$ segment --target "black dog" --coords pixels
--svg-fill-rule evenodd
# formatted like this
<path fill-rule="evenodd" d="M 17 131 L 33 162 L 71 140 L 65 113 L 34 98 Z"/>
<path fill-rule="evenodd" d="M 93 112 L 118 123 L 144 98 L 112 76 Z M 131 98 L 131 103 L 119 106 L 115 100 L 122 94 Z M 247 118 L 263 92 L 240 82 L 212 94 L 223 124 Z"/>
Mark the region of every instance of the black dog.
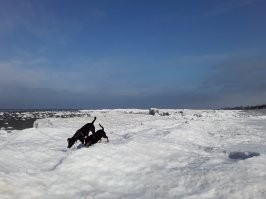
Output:
<path fill-rule="evenodd" d="M 101 124 L 99 124 L 102 129 L 95 132 L 94 136 L 92 135 L 91 135 L 86 138 L 85 139 L 85 146 L 88 147 L 96 143 L 100 140 L 102 139 L 100 138 L 106 138 L 107 140 L 107 142 L 109 142 L 108 137 L 107 137 L 103 127 L 102 128 Z"/>
<path fill-rule="evenodd" d="M 88 137 L 90 130 L 92 133 L 94 137 L 95 131 L 94 123 L 96 119 L 96 117 L 94 117 L 94 120 L 90 123 L 88 123 L 82 127 L 78 130 L 76 132 L 73 136 L 74 137 L 70 138 L 67 139 L 68 143 L 68 148 L 71 148 L 78 139 L 82 144 L 84 144 L 84 140 L 87 135 Z"/>

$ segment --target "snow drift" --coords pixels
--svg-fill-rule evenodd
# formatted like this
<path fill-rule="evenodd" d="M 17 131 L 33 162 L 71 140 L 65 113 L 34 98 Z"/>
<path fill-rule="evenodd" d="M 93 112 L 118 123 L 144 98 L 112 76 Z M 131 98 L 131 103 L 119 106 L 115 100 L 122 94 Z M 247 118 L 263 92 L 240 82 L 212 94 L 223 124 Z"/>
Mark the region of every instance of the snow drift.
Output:
<path fill-rule="evenodd" d="M 70 118 L 49 118 L 37 120 L 32 128 L 21 130 L 15 130 L 10 133 L 0 130 L 0 198 L 60 198 L 64 199 L 83 198 L 199 198 L 266 198 L 266 161 L 265 156 L 266 144 L 265 123 L 266 117 L 262 115 L 252 115 L 240 111 L 160 110 L 160 112 L 167 112 L 167 115 L 150 115 L 148 110 L 137 110 L 115 110 L 81 111 L 91 113 L 87 116 Z M 67 149 L 67 138 L 72 136 L 78 128 L 91 121 L 93 116 L 98 116 L 94 126 L 99 129 L 98 122 L 103 125 L 110 140 L 109 144 L 103 141 L 89 148 L 83 148 L 78 142 L 73 149 Z M 230 154 L 245 154 L 247 152 L 261 155 L 248 158 L 230 158 Z"/>

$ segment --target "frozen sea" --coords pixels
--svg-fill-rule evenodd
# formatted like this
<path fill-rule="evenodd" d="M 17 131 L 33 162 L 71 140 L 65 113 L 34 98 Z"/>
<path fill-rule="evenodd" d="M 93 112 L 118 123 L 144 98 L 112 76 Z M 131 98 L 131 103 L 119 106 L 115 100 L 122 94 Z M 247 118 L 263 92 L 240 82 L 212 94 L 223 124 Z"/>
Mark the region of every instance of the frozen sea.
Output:
<path fill-rule="evenodd" d="M 76 198 L 85 199 L 93 198 L 97 199 L 136 198 L 205 198 L 262 198 L 266 198 L 266 111 L 208 110 L 186 110 L 161 109 L 154 115 L 149 115 L 149 110 L 129 109 L 118 109 L 114 110 L 47 111 L 33 112 L 13 112 L 7 121 L 7 112 L 0 112 L 0 123 L 1 127 L 0 134 L 0 199 L 18 198 L 71 199 Z M 92 121 L 94 116 L 98 117 L 95 123 L 96 130 L 100 128 L 98 124 L 103 125 L 110 141 L 108 144 L 105 140 L 88 148 L 83 147 L 78 141 L 71 149 L 67 149 L 67 138 L 72 137 L 76 130 L 88 122 Z"/>

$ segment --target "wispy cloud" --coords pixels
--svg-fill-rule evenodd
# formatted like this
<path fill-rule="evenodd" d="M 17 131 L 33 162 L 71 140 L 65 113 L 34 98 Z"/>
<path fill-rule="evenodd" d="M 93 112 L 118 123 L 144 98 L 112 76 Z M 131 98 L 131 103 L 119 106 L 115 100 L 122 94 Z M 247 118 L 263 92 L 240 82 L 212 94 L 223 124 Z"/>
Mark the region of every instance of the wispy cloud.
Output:
<path fill-rule="evenodd" d="M 224 1 L 215 1 L 215 6 L 210 10 L 206 13 L 205 13 L 204 17 L 212 17 L 222 15 L 226 13 L 234 10 L 240 8 L 247 6 L 248 6 L 257 2 L 259 0 L 228 0 Z"/>
<path fill-rule="evenodd" d="M 84 25 L 88 26 L 89 20 L 95 20 L 104 18 L 107 14 L 101 9 L 96 7 L 90 6 L 84 6 L 83 9 L 87 9 L 78 13 L 79 7 L 73 8 L 73 7 L 81 4 L 75 4 L 71 7 L 66 7 L 60 4 L 42 1 L 23 0 L 23 1 L 16 0 L 14 1 L 0 1 L 0 33 L 5 34 L 9 34 L 10 32 L 21 31 L 25 31 L 31 34 L 37 38 L 41 40 L 48 40 L 53 39 L 53 42 L 58 43 L 64 44 L 72 35 L 79 32 L 83 30 Z M 69 13 L 67 15 L 61 16 L 57 11 Z M 77 9 L 77 13 L 73 13 L 70 9 Z"/>
<path fill-rule="evenodd" d="M 38 67 L 39 64 L 44 65 L 49 63 L 45 58 L 41 57 L 40 58 L 26 59 L 15 59 L 5 62 L 0 62 L 0 76 L 1 88 L 4 89 L 9 86 L 13 85 L 13 87 L 17 85 L 22 88 L 24 87 L 31 88 L 47 88 L 60 89 L 64 90 L 71 89 L 71 85 L 75 86 L 75 81 L 73 84 L 67 83 L 70 81 L 73 81 L 79 78 L 76 73 L 63 72 L 59 72 L 48 68 L 42 67 Z M 70 80 L 68 81 L 66 83 L 66 80 Z"/>
<path fill-rule="evenodd" d="M 124 63 L 125 59 L 115 58 L 103 58 L 99 60 L 94 60 L 83 58 L 71 58 L 60 64 L 60 70 L 52 60 L 52 64 L 48 58 L 42 57 L 27 57 L 14 59 L 4 62 L 0 62 L 0 89 L 2 90 L 19 88 L 23 93 L 23 89 L 28 90 L 47 89 L 70 92 L 76 93 L 80 95 L 84 95 L 84 93 L 89 93 L 93 96 L 98 96 L 102 95 L 111 96 L 126 96 L 130 97 L 161 92 L 165 87 L 154 86 L 151 84 L 145 84 L 145 82 L 140 82 L 133 80 L 137 77 L 127 77 L 131 74 Z M 66 66 L 61 66 L 67 63 L 69 64 Z"/>

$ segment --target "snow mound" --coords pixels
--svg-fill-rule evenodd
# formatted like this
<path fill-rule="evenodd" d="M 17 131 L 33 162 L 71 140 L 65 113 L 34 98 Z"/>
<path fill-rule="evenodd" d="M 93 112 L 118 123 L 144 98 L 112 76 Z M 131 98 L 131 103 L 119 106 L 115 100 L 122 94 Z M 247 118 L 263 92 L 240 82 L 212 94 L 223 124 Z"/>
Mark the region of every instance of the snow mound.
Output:
<path fill-rule="evenodd" d="M 149 110 L 149 114 L 152 115 L 160 114 L 159 113 L 159 109 L 154 108 L 150 108 Z"/>

